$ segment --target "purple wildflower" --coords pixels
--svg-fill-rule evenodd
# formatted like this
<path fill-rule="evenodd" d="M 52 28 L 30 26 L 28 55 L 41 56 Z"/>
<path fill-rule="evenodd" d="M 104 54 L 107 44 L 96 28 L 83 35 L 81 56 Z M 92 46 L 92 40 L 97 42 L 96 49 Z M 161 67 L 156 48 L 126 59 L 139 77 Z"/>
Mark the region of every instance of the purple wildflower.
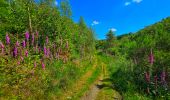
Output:
<path fill-rule="evenodd" d="M 150 75 L 147 71 L 145 74 L 145 78 L 147 82 L 150 82 Z"/>
<path fill-rule="evenodd" d="M 25 59 L 21 56 L 20 59 L 21 57 L 21 62 Z"/>
<path fill-rule="evenodd" d="M 34 61 L 34 67 L 36 67 L 36 61 Z"/>
<path fill-rule="evenodd" d="M 18 61 L 17 64 L 20 65 L 20 61 Z"/>
<path fill-rule="evenodd" d="M 17 47 L 14 47 L 13 54 L 14 58 L 15 56 L 16 58 L 18 51 Z"/>
<path fill-rule="evenodd" d="M 28 57 L 28 50 L 25 51 L 25 56 Z"/>
<path fill-rule="evenodd" d="M 25 37 L 28 42 L 29 39 L 29 34 L 28 30 L 25 34 Z"/>
<path fill-rule="evenodd" d="M 6 34 L 6 43 L 9 44 L 10 44 L 10 36 L 9 38 L 8 34 Z"/>
<path fill-rule="evenodd" d="M 26 44 L 25 40 L 23 40 L 22 45 L 23 48 L 27 47 L 26 46 Z"/>
<path fill-rule="evenodd" d="M 17 40 L 16 45 L 18 48 L 19 46 L 19 42 Z"/>
<path fill-rule="evenodd" d="M 45 65 L 42 61 L 42 69 L 45 70 Z"/>
<path fill-rule="evenodd" d="M 4 48 L 4 46 L 2 42 L 0 42 L 0 47 L 3 48 Z"/>
<path fill-rule="evenodd" d="M 48 48 L 47 51 L 47 56 L 51 55 L 50 54 L 50 48 Z"/>
<path fill-rule="evenodd" d="M 49 40 L 47 35 L 46 38 L 46 44 L 48 44 Z"/>
<path fill-rule="evenodd" d="M 165 71 L 162 71 L 161 76 L 161 82 L 165 82 L 166 75 Z"/>
<path fill-rule="evenodd" d="M 152 49 L 151 52 L 149 56 L 149 62 L 152 66 L 154 61 L 154 56 L 152 52 Z"/>
<path fill-rule="evenodd" d="M 4 51 L 4 46 L 2 42 L 0 42 L 1 52 L 3 55 Z"/>
<path fill-rule="evenodd" d="M 45 46 L 44 47 L 44 55 L 47 55 L 47 50 Z"/>
<path fill-rule="evenodd" d="M 32 45 L 34 45 L 34 32 L 32 35 Z"/>
<path fill-rule="evenodd" d="M 37 32 L 36 32 L 36 36 L 37 38 L 39 33 Z"/>

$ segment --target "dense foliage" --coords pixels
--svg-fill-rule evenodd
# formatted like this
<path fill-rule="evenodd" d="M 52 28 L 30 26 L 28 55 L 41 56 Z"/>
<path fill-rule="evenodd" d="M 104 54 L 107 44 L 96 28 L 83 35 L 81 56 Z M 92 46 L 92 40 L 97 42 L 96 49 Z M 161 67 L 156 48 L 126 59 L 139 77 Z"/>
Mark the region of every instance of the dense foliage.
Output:
<path fill-rule="evenodd" d="M 79 23 L 75 23 L 71 18 L 72 14 L 69 0 L 62 0 L 58 6 L 55 5 L 55 0 L 0 0 L 0 99 L 36 99 L 41 100 L 52 99 L 56 100 L 65 91 L 88 70 L 90 70 L 93 65 L 98 66 L 104 61 L 107 66 L 108 70 L 113 83 L 114 88 L 118 90 L 124 98 L 130 100 L 135 99 L 170 99 L 170 31 L 170 18 L 163 19 L 162 21 L 147 27 L 135 33 L 131 33 L 116 37 L 113 31 L 110 30 L 106 35 L 106 40 L 95 40 L 94 30 L 86 25 L 83 17 L 80 17 Z M 100 68 L 96 66 L 96 70 L 92 75 L 92 79 L 89 79 L 89 84 L 92 83 L 100 72 Z M 95 57 L 99 55 L 102 58 Z M 99 60 L 98 63 L 95 61 Z"/>
<path fill-rule="evenodd" d="M 71 9 L 68 0 L 63 0 L 59 6 L 55 6 L 55 0 L 0 0 L 0 65 L 0 99 L 41 99 L 39 100 L 48 99 L 55 99 L 64 91 L 76 80 L 93 65 L 94 55 L 95 49 L 94 45 L 95 45 L 94 31 L 86 25 L 82 16 L 79 23 L 74 23 L 71 17 Z M 88 61 L 85 59 L 89 59 Z"/>
<path fill-rule="evenodd" d="M 116 72 L 111 72 L 114 73 L 112 77 L 114 80 L 114 82 L 119 91 L 126 92 L 133 90 L 133 91 L 137 91 L 142 94 L 145 94 L 154 99 L 170 99 L 170 75 L 170 63 L 169 65 L 170 59 L 170 29 L 169 31 L 170 23 L 170 18 L 167 18 L 162 20 L 162 21 L 155 24 L 147 27 L 141 30 L 134 34 L 130 33 L 126 35 L 118 36 L 117 38 L 116 47 L 112 47 L 114 52 L 116 51 L 115 58 L 119 59 L 118 64 L 115 65 L 117 66 L 121 66 L 119 67 L 120 69 Z M 101 44 L 105 42 L 108 43 L 105 41 L 99 41 L 100 46 L 99 47 L 103 45 Z"/>

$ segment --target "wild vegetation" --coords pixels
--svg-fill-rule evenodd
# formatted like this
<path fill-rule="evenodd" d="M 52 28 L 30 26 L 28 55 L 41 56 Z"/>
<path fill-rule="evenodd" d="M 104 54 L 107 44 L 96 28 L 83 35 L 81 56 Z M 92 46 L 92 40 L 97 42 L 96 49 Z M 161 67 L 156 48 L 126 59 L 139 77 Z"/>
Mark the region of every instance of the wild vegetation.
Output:
<path fill-rule="evenodd" d="M 46 1 L 38 0 L 36 2 L 33 0 L 12 0 L 8 1 L 2 0 L 0 2 L 1 7 L 0 8 L 0 34 L 0 51 L 1 49 L 0 58 L 0 99 L 39 99 L 56 98 L 64 91 L 68 88 L 82 75 L 93 66 L 94 55 L 95 49 L 95 42 L 92 29 L 87 27 L 82 17 L 80 19 L 80 23 L 74 23 L 71 18 L 71 11 L 69 3 L 67 0 L 62 1 L 60 7 L 56 7 L 54 4 L 54 1 L 44 0 Z"/>
<path fill-rule="evenodd" d="M 153 99 L 166 99 L 164 100 L 170 99 L 170 79 L 169 81 L 170 69 L 169 64 L 170 60 L 169 56 L 170 54 L 169 50 L 170 40 L 169 28 L 170 24 L 170 18 L 167 18 L 162 20 L 162 21 L 155 24 L 147 27 L 137 32 L 132 34 L 132 33 L 120 36 L 117 37 L 117 40 L 115 40 L 113 32 L 111 37 L 110 32 L 106 35 L 110 37 L 106 40 L 102 40 L 98 41 L 97 46 L 100 50 L 101 51 L 105 51 L 107 54 L 114 55 L 115 60 L 113 65 L 108 68 L 111 72 L 110 74 L 113 80 L 113 83 L 118 90 L 121 91 L 125 98 L 131 100 L 132 95 L 136 94 L 138 98 L 135 99 L 145 99 L 142 97 L 140 97 L 138 93 L 149 97 Z M 115 42 L 112 42 L 114 46 L 109 47 L 105 46 L 108 45 L 107 42 L 111 38 Z M 113 66 L 117 66 L 117 71 L 115 71 L 115 67 Z"/>
<path fill-rule="evenodd" d="M 123 99 L 128 100 L 147 100 L 154 99 L 161 100 L 166 100 L 170 99 L 170 55 L 170 18 L 163 19 L 162 21 L 147 27 L 135 33 L 131 33 L 116 37 L 113 31 L 109 31 L 106 35 L 106 40 L 96 40 L 94 30 L 86 25 L 82 16 L 77 24 L 72 19 L 71 7 L 68 0 L 62 0 L 59 6 L 55 6 L 55 0 L 0 0 L 0 99 L 4 100 L 9 99 L 9 100 L 14 99 L 37 99 L 43 100 L 50 99 L 54 100 L 59 99 L 80 99 L 83 95 L 99 76 L 103 73 L 103 65 L 105 65 L 109 79 L 109 86 L 111 83 L 111 89 L 116 89 L 121 94 Z M 103 94 L 96 98 L 106 97 L 104 95 L 108 91 L 102 91 Z M 112 92 L 110 89 L 108 92 Z"/>

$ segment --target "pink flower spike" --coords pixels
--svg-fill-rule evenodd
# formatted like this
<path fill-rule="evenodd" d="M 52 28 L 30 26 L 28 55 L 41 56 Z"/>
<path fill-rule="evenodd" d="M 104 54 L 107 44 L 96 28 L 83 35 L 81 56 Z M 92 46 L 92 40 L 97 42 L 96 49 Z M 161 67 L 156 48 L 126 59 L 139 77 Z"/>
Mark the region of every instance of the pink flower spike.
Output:
<path fill-rule="evenodd" d="M 36 37 L 38 37 L 39 33 L 37 31 L 36 33 Z"/>
<path fill-rule="evenodd" d="M 21 57 L 21 62 L 25 59 L 21 56 L 20 59 Z"/>
<path fill-rule="evenodd" d="M 44 55 L 47 55 L 47 50 L 45 46 L 44 47 Z"/>
<path fill-rule="evenodd" d="M 16 45 L 17 46 L 19 47 L 19 42 L 17 40 Z"/>
<path fill-rule="evenodd" d="M 145 74 L 145 78 L 147 82 L 150 82 L 150 75 L 147 71 Z"/>
<path fill-rule="evenodd" d="M 18 52 L 18 51 L 17 47 L 14 47 L 13 53 L 13 57 L 16 57 Z"/>
<path fill-rule="evenodd" d="M 0 42 L 0 47 L 3 48 L 4 48 L 4 46 L 2 42 Z"/>
<path fill-rule="evenodd" d="M 47 56 L 51 55 L 50 54 L 50 48 L 48 48 L 47 51 Z"/>
<path fill-rule="evenodd" d="M 34 63 L 34 68 L 36 68 L 36 60 Z"/>
<path fill-rule="evenodd" d="M 4 46 L 2 42 L 0 42 L 1 53 L 3 54 L 4 52 Z"/>
<path fill-rule="evenodd" d="M 166 75 L 165 71 L 162 71 L 161 76 L 161 81 L 164 82 L 165 82 Z"/>
<path fill-rule="evenodd" d="M 48 44 L 49 40 L 47 35 L 46 38 L 46 44 Z"/>
<path fill-rule="evenodd" d="M 20 65 L 20 61 L 18 61 L 17 64 Z"/>
<path fill-rule="evenodd" d="M 32 46 L 34 43 L 34 32 L 32 35 Z"/>
<path fill-rule="evenodd" d="M 6 41 L 7 45 L 10 44 L 10 36 L 9 38 L 8 34 L 6 34 Z"/>
<path fill-rule="evenodd" d="M 152 48 L 149 56 L 149 62 L 152 66 L 154 62 L 154 56 L 152 50 Z"/>
<path fill-rule="evenodd" d="M 42 69 L 45 70 L 45 65 L 42 61 Z"/>
<path fill-rule="evenodd" d="M 28 57 L 28 50 L 25 51 L 25 56 Z"/>
<path fill-rule="evenodd" d="M 22 45 L 23 48 L 27 47 L 26 46 L 26 44 L 25 40 L 23 40 Z"/>
<path fill-rule="evenodd" d="M 29 34 L 28 30 L 25 34 L 25 37 L 28 42 L 29 39 Z"/>

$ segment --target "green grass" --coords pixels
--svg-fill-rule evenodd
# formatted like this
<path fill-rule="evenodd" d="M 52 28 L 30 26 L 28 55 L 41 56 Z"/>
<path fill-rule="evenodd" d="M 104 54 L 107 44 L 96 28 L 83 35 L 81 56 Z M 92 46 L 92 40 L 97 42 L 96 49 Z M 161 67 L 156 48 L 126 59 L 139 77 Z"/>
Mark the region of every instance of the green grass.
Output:
<path fill-rule="evenodd" d="M 98 65 L 95 70 L 92 74 L 90 78 L 89 77 L 86 83 L 81 90 L 77 93 L 75 95 L 73 98 L 73 100 L 79 100 L 79 98 L 83 96 L 83 95 L 89 88 L 96 80 L 99 76 L 101 72 L 101 69 Z"/>

